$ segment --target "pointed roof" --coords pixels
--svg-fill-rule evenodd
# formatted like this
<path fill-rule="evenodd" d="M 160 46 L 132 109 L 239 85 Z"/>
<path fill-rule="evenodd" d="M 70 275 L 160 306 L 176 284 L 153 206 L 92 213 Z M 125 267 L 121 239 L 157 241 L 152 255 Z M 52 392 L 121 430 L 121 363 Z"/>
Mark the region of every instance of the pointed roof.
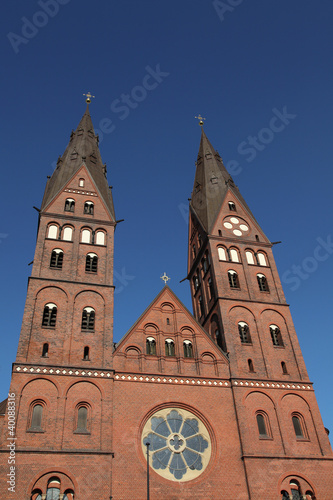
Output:
<path fill-rule="evenodd" d="M 41 211 L 45 209 L 54 198 L 64 187 L 73 176 L 82 166 L 86 167 L 94 182 L 98 192 L 105 204 L 111 216 L 113 221 L 115 221 L 115 216 L 111 190 L 108 185 L 106 174 L 106 168 L 103 164 L 98 145 L 98 136 L 95 134 L 89 110 L 88 104 L 86 110 L 75 132 L 72 131 L 69 143 L 63 155 L 58 159 L 57 166 L 52 176 L 47 183 L 41 208 Z"/>
<path fill-rule="evenodd" d="M 209 234 L 211 231 L 220 210 L 228 189 L 231 189 L 252 217 L 255 219 L 249 208 L 240 193 L 231 176 L 224 165 L 221 157 L 215 150 L 208 139 L 202 126 L 201 138 L 196 165 L 196 171 L 193 190 L 191 198 L 190 207 L 194 212 L 198 218 L 204 230 Z"/>

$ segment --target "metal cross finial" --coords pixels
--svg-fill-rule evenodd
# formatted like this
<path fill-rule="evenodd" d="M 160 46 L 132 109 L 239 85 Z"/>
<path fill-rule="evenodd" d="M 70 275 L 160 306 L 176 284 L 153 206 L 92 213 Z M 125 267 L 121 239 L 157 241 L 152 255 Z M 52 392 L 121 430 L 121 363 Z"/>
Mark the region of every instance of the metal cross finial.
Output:
<path fill-rule="evenodd" d="M 86 102 L 89 104 L 91 102 L 91 98 L 95 98 L 96 97 L 90 94 L 92 93 L 88 92 L 87 94 L 83 94 L 85 97 L 86 95 Z"/>
<path fill-rule="evenodd" d="M 172 278 L 170 278 L 168 277 L 164 271 L 164 275 L 161 276 L 161 278 L 164 282 L 166 286 L 167 282 L 168 281 Z"/>
<path fill-rule="evenodd" d="M 199 115 L 194 118 L 199 119 L 199 125 L 202 126 L 203 126 L 204 122 L 202 121 L 206 119 L 207 118 L 203 118 L 201 115 L 200 113 Z"/>

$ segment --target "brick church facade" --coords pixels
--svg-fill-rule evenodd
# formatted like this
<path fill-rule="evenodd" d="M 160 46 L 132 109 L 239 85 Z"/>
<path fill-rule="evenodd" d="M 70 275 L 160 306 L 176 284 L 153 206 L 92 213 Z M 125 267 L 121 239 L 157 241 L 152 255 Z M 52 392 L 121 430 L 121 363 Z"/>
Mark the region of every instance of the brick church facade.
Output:
<path fill-rule="evenodd" d="M 190 208 L 188 262 L 188 278 L 191 288 L 194 316 L 190 313 L 166 284 L 118 345 L 113 343 L 113 255 L 116 220 L 112 197 L 88 108 L 81 120 L 46 187 L 39 215 L 38 235 L 32 272 L 29 282 L 21 332 L 8 399 L 0 405 L 1 498 L 25 500 L 143 500 L 147 498 L 147 469 L 149 473 L 150 500 L 202 499 L 209 500 L 274 500 L 282 499 L 333 500 L 333 455 L 304 362 L 273 256 L 272 247 L 224 166 L 221 158 L 202 131 Z M 10 465 L 10 450 L 15 452 L 15 465 Z M 10 424 L 15 416 L 15 430 Z"/>

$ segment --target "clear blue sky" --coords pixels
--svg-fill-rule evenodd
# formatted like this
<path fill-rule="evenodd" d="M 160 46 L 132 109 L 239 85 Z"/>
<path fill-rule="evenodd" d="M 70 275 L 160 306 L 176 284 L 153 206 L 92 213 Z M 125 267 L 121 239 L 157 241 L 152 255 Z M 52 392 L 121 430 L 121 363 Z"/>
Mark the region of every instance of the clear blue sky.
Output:
<path fill-rule="evenodd" d="M 205 132 L 232 171 L 235 181 L 270 241 L 283 241 L 275 247 L 275 256 L 309 373 L 315 387 L 325 426 L 333 430 L 331 373 L 333 342 L 331 313 L 332 307 L 333 235 L 332 223 L 332 91 L 333 3 L 329 0 L 310 2 L 302 0 L 226 0 L 220 3 L 209 0 L 175 0 L 161 1 L 133 0 L 89 2 L 85 0 L 38 1 L 6 0 L 2 4 L 1 28 L 2 78 L 1 160 L 2 216 L 0 225 L 1 301 L 0 399 L 7 397 L 10 380 L 11 364 L 15 358 L 25 300 L 27 281 L 31 268 L 27 264 L 33 260 L 38 214 L 31 206 L 40 206 L 47 175 L 52 174 L 54 161 L 62 154 L 85 109 L 83 93 L 90 91 L 96 96 L 90 108 L 95 128 L 100 130 L 102 159 L 108 164 L 108 179 L 112 185 L 117 219 L 126 219 L 116 229 L 115 257 L 116 285 L 114 339 L 119 340 L 160 290 L 163 284 L 160 278 L 164 271 L 171 277 L 170 286 L 188 308 L 192 310 L 188 282 L 179 283 L 187 274 L 187 201 L 191 194 L 201 131 L 194 116 L 200 113 L 206 118 Z M 277 113 L 284 113 L 284 122 L 279 121 L 279 131 L 272 119 Z M 146 76 L 157 71 L 160 76 Z"/>

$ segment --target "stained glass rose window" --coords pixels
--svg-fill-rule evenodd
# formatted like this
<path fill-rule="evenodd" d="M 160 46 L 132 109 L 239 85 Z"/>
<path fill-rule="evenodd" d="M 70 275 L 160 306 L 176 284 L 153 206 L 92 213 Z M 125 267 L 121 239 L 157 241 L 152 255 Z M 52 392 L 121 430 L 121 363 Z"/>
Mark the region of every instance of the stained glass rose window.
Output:
<path fill-rule="evenodd" d="M 175 481 L 188 481 L 197 477 L 203 472 L 208 464 L 211 453 L 211 442 L 208 431 L 200 419 L 187 410 L 166 408 L 155 413 L 147 422 L 143 430 L 142 437 L 142 448 L 146 457 L 147 448 L 146 445 L 149 441 L 150 465 L 157 473 L 166 478 Z"/>

